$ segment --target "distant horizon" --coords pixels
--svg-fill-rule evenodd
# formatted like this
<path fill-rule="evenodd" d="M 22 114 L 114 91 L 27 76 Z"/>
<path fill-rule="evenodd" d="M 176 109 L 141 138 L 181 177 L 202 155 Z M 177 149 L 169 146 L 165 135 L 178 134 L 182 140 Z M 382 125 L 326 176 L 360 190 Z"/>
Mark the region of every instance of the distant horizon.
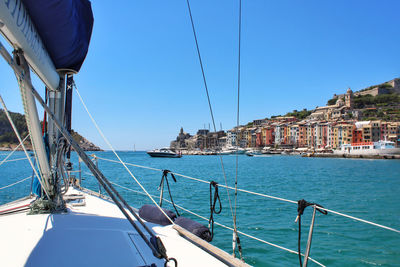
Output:
<path fill-rule="evenodd" d="M 274 115 L 283 115 L 294 110 L 311 109 L 324 104 L 335 94 L 344 93 L 349 87 L 354 91 L 385 82 L 400 76 L 398 45 L 400 41 L 400 24 L 397 19 L 400 2 L 395 0 L 381 1 L 347 1 L 323 2 L 312 0 L 305 3 L 294 3 L 289 1 L 269 2 L 256 0 L 242 2 L 241 82 L 240 87 L 240 124 Z M 94 27 L 88 54 L 80 72 L 75 77 L 75 82 L 90 111 L 106 136 L 114 147 L 121 151 L 132 151 L 135 144 L 137 150 L 145 151 L 170 145 L 170 141 L 175 139 L 182 126 L 187 133 L 194 133 L 205 125 L 212 124 L 186 4 L 179 2 L 147 1 L 143 2 L 124 1 L 123 7 L 93 1 Z M 236 126 L 238 42 L 238 3 L 226 0 L 218 1 L 191 1 L 191 6 L 217 129 L 230 129 Z M 0 58 L 0 92 L 10 110 L 24 113 L 15 76 L 6 62 Z M 88 117 L 74 91 L 72 128 L 90 141 L 103 149 L 107 147 Z M 45 86 L 34 76 L 33 84 L 43 96 Z M 11 48 L 1 36 L 1 41 L 11 53 Z M 39 108 L 39 117 L 43 118 L 43 111 Z"/>

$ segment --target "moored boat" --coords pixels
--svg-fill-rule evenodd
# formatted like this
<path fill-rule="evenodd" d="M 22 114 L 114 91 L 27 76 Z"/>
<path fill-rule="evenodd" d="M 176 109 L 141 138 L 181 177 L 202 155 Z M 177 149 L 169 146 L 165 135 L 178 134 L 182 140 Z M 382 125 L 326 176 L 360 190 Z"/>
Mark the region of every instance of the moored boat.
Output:
<path fill-rule="evenodd" d="M 182 154 L 180 153 L 176 153 L 168 148 L 162 148 L 160 149 L 155 149 L 150 151 L 146 151 L 148 152 L 146 153 L 152 157 L 156 157 L 173 158 L 181 158 L 182 156 Z"/>
<path fill-rule="evenodd" d="M 400 148 L 395 146 L 395 142 L 381 140 L 377 142 L 367 142 L 357 143 L 345 144 L 341 146 L 339 150 L 334 150 L 334 154 L 345 155 L 372 155 L 370 156 L 377 155 L 400 155 Z"/>

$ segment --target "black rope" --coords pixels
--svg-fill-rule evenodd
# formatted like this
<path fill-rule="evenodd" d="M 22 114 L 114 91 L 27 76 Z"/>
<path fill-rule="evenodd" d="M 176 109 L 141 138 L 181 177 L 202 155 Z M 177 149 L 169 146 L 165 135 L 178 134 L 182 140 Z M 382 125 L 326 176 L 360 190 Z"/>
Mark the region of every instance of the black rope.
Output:
<path fill-rule="evenodd" d="M 173 173 L 169 170 L 163 170 L 163 173 L 159 187 L 162 191 L 164 189 L 160 187 L 164 185 L 163 184 L 164 179 L 165 179 L 167 186 L 169 194 L 171 201 L 172 204 L 177 214 L 177 216 L 181 216 L 180 215 L 177 209 L 173 200 L 169 184 L 168 179 L 168 173 L 170 173 L 172 178 L 173 178 L 174 182 L 178 182 L 177 181 Z M 160 205 L 161 206 L 162 204 L 162 200 L 161 198 Z"/>
<path fill-rule="evenodd" d="M 218 183 L 214 181 L 211 181 L 210 184 L 210 210 L 209 227 L 211 231 L 211 240 L 210 240 L 211 242 L 214 234 L 214 220 L 213 215 L 216 214 L 220 214 L 222 210 L 222 206 L 218 191 Z M 216 208 L 216 205 L 217 199 L 219 203 L 219 208 L 217 212 Z M 214 194 L 213 196 L 212 189 L 214 186 Z"/>
<path fill-rule="evenodd" d="M 307 202 L 306 200 L 302 199 L 298 201 L 298 209 L 297 207 L 298 215 L 298 223 L 299 227 L 298 236 L 298 252 L 300 267 L 302 267 L 301 250 L 300 244 L 301 242 L 301 216 L 303 213 L 306 207 L 315 205 L 316 207 L 317 205 L 316 210 L 325 215 L 329 214 L 328 213 L 326 210 L 322 210 L 317 207 L 319 207 L 323 208 L 323 206 L 319 205 L 319 204 Z"/>
<path fill-rule="evenodd" d="M 171 257 L 171 258 L 166 259 L 166 262 L 164 263 L 164 267 L 167 267 L 169 262 L 172 261 L 175 263 L 175 267 L 179 266 L 178 265 L 178 263 L 176 259 Z"/>

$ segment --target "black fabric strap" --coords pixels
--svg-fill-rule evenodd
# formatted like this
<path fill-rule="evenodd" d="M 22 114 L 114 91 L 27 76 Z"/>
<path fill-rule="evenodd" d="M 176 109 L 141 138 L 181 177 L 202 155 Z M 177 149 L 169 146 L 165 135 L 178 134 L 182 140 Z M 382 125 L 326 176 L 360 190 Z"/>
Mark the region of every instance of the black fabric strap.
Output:
<path fill-rule="evenodd" d="M 181 216 L 180 215 L 176 207 L 172 197 L 171 191 L 168 180 L 168 173 L 170 173 L 174 181 L 174 182 L 178 182 L 177 181 L 173 173 L 169 170 L 163 170 L 163 174 L 161 179 L 160 186 L 158 186 L 162 189 L 160 190 L 164 190 L 160 187 L 164 185 L 163 184 L 164 179 L 165 179 L 167 186 L 169 194 L 171 201 L 172 204 L 177 214 L 177 216 Z"/>
<path fill-rule="evenodd" d="M 218 191 L 218 183 L 214 181 L 211 181 L 210 184 L 210 211 L 209 226 L 211 233 L 211 241 L 214 235 L 214 214 L 220 214 L 222 210 L 222 205 L 220 199 L 220 197 Z M 216 205 L 217 199 L 219 204 L 219 208 L 220 209 L 216 210 Z M 212 189 L 214 186 L 214 193 L 213 195 Z"/>

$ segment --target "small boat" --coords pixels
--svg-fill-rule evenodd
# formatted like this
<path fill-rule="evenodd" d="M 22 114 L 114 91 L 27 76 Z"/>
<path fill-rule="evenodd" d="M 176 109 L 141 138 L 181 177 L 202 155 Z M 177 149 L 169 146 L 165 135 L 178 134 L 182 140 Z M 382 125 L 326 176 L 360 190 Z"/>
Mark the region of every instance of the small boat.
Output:
<path fill-rule="evenodd" d="M 155 149 L 150 151 L 146 151 L 148 152 L 146 153 L 152 157 L 158 157 L 175 158 L 181 158 L 182 156 L 182 154 L 180 153 L 176 153 L 171 150 L 168 148 L 163 148 L 159 149 Z"/>
<path fill-rule="evenodd" d="M 218 151 L 217 154 L 220 155 L 231 155 L 235 153 L 234 151 L 228 150 L 221 150 L 223 151 Z"/>
<path fill-rule="evenodd" d="M 251 156 L 260 155 L 262 154 L 261 150 L 250 150 L 245 153 L 247 156 Z"/>
<path fill-rule="evenodd" d="M 345 155 L 400 155 L 400 148 L 395 146 L 395 142 L 381 140 L 377 142 L 367 142 L 359 143 L 345 144 L 341 146 L 339 150 L 334 150 L 334 154 Z"/>

